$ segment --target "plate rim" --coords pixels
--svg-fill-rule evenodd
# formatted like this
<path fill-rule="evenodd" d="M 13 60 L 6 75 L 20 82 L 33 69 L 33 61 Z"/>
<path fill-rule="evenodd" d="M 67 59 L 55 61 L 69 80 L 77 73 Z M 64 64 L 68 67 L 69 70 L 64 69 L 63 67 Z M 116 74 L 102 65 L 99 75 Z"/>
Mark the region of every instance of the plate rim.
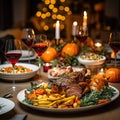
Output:
<path fill-rule="evenodd" d="M 6 107 L 8 109 L 4 109 L 3 113 L 1 108 L 0 112 L 0 115 L 2 115 L 12 110 L 15 106 L 15 104 L 12 100 L 1 97 L 0 98 L 1 99 L 5 101 L 4 103 L 5 107 L 4 105 L 3 108 Z M 11 105 L 12 106 L 7 106 L 7 105 Z M 1 100 L 0 99 L 0 101 L 1 101 Z"/>
<path fill-rule="evenodd" d="M 22 97 L 21 99 L 21 93 L 23 95 L 25 94 L 23 92 L 27 89 L 24 89 L 20 91 L 19 92 L 17 95 L 17 100 L 22 104 L 30 108 L 34 108 L 34 109 L 46 112 L 50 112 L 57 113 L 55 112 L 59 113 L 63 113 L 76 112 L 81 112 L 89 110 L 98 108 L 108 104 L 112 102 L 118 98 L 120 94 L 119 90 L 113 86 L 109 85 L 109 87 L 112 87 L 116 92 L 115 91 L 116 94 L 111 98 L 111 102 L 110 100 L 109 102 L 97 105 L 93 105 L 84 107 L 74 108 L 68 108 L 70 109 L 66 108 L 62 109 L 58 108 L 60 109 L 56 108 L 44 108 L 36 106 L 31 105 L 24 102 L 22 101 L 25 99 L 23 99 L 25 97 L 23 96 L 22 95 L 23 98 Z"/>

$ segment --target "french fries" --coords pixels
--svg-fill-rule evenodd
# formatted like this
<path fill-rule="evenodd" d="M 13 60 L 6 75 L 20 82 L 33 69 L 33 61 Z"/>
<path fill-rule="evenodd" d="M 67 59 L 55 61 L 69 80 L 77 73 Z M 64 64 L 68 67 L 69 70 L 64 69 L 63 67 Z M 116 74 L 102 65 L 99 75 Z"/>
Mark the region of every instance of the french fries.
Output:
<path fill-rule="evenodd" d="M 70 96 L 66 96 L 65 94 L 55 93 L 50 90 L 52 89 L 50 89 L 46 87 L 43 89 L 45 90 L 44 94 L 36 94 L 37 93 L 35 92 L 28 94 L 26 94 L 26 96 L 29 100 L 29 97 L 27 97 L 31 94 L 34 94 L 35 94 L 35 95 L 36 97 L 32 99 L 33 101 L 32 105 L 33 104 L 35 106 L 37 106 L 45 108 L 75 108 L 80 107 L 80 101 L 77 96 L 74 95 Z M 37 90 L 32 90 L 35 91 Z"/>
<path fill-rule="evenodd" d="M 79 101 L 78 104 L 75 100 L 76 96 L 73 95 L 73 96 L 66 97 L 64 93 L 63 95 L 58 94 L 58 97 L 54 97 L 54 93 L 53 95 L 43 97 L 45 96 L 42 97 L 44 98 L 42 98 L 38 96 L 37 99 L 34 100 L 33 105 L 47 108 L 62 108 L 64 105 L 64 108 L 71 107 L 69 106 L 74 107 L 79 107 Z M 75 106 L 72 105 L 76 102 L 77 105 Z"/>

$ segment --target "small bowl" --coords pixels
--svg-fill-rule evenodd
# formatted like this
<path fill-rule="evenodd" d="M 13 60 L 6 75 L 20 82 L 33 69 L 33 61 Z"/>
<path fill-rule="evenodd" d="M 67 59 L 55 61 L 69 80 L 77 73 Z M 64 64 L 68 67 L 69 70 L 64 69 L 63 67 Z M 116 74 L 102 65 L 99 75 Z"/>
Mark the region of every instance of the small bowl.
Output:
<path fill-rule="evenodd" d="M 85 65 L 86 66 L 91 65 L 89 66 L 96 65 L 100 65 L 104 63 L 106 59 L 106 57 L 105 56 L 101 56 L 101 59 L 97 60 L 90 60 L 82 59 L 79 55 L 78 59 L 79 63 Z"/>

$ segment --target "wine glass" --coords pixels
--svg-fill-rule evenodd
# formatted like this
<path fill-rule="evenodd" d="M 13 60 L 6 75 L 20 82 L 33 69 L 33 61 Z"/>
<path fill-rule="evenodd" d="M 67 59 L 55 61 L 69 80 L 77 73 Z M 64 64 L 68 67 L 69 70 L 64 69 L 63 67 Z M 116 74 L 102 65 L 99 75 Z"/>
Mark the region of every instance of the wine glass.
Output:
<path fill-rule="evenodd" d="M 41 55 L 45 52 L 48 47 L 47 36 L 44 34 L 39 34 L 35 36 L 35 40 L 34 43 L 32 47 L 35 52 L 39 58 L 41 59 Z M 40 70 L 42 63 L 41 65 L 41 61 L 40 59 L 39 65 L 39 77 L 41 73 Z"/>
<path fill-rule="evenodd" d="M 32 49 L 31 50 L 32 46 L 32 45 L 35 39 L 35 33 L 33 29 L 31 28 L 25 28 L 22 30 L 22 34 L 21 39 L 24 44 L 28 49 L 28 57 L 30 58 L 30 52 Z M 28 62 L 30 63 L 30 59 L 29 60 Z"/>
<path fill-rule="evenodd" d="M 6 39 L 5 48 L 5 56 L 9 63 L 10 62 L 12 64 L 13 70 L 13 75 L 15 72 L 15 65 L 19 60 L 19 59 L 22 55 L 22 51 L 21 42 L 19 41 L 17 41 L 17 45 L 15 45 L 13 39 L 8 39 L 7 41 Z M 13 81 L 13 85 L 12 88 L 14 92 L 16 90 L 15 81 L 14 79 Z"/>
<path fill-rule="evenodd" d="M 117 67 L 117 61 L 116 63 L 117 53 L 120 49 L 120 32 L 111 32 L 110 35 L 109 39 L 109 43 L 108 43 L 110 47 L 111 47 L 115 54 L 115 61 L 114 66 Z"/>
<path fill-rule="evenodd" d="M 88 36 L 88 31 L 87 27 L 85 27 L 79 26 L 77 31 L 76 38 L 81 42 L 79 43 L 84 44 Z"/>

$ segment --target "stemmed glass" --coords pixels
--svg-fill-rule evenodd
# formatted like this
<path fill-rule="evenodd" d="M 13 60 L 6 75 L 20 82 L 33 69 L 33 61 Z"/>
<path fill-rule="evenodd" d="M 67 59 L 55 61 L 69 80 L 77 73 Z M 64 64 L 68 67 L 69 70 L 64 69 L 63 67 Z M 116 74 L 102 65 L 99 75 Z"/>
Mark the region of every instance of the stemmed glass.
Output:
<path fill-rule="evenodd" d="M 17 41 L 17 45 L 15 45 L 13 40 L 12 39 L 8 39 L 7 41 L 6 39 L 5 48 L 5 56 L 8 61 L 12 64 L 13 70 L 13 75 L 15 73 L 15 69 L 13 68 L 15 68 L 15 64 L 19 61 L 19 59 L 22 55 L 22 51 L 21 42 L 19 41 Z M 12 88 L 14 92 L 16 90 L 15 81 L 14 79 L 13 81 L 13 85 Z"/>
<path fill-rule="evenodd" d="M 78 25 L 78 29 L 77 31 L 76 38 L 81 42 L 79 43 L 84 44 L 88 36 L 88 31 L 87 27 L 79 26 Z"/>
<path fill-rule="evenodd" d="M 41 55 L 45 52 L 48 47 L 47 36 L 44 34 L 39 34 L 35 36 L 35 40 L 33 46 L 32 47 L 35 52 L 40 59 L 41 59 Z M 40 71 L 41 65 L 42 65 L 40 61 L 39 64 L 39 77 L 41 73 Z"/>
<path fill-rule="evenodd" d="M 117 53 L 120 49 L 120 32 L 111 32 L 110 34 L 109 43 L 108 43 L 110 47 L 111 47 L 115 54 L 115 62 L 114 66 L 117 67 L 117 61 L 116 63 Z"/>
<path fill-rule="evenodd" d="M 22 34 L 21 39 L 24 44 L 28 49 L 28 56 L 30 59 L 30 51 L 33 49 L 31 49 L 34 41 L 35 39 L 35 33 L 33 29 L 31 28 L 25 28 L 22 30 Z M 29 58 L 29 62 L 30 64 L 30 60 Z"/>

